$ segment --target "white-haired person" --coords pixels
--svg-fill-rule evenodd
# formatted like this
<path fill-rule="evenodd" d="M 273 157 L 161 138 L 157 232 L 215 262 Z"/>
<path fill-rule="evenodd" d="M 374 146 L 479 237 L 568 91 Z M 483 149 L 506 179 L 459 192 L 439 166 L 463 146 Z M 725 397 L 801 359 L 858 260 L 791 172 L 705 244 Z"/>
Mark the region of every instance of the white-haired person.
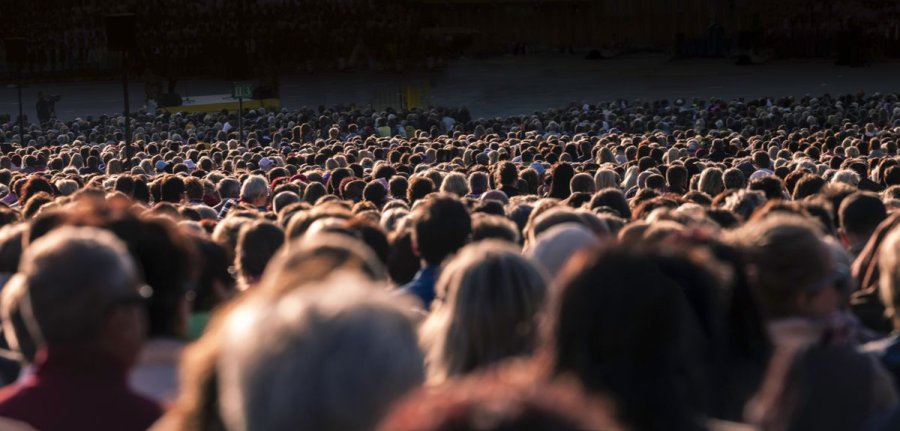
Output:
<path fill-rule="evenodd" d="M 258 175 L 250 175 L 244 182 L 240 191 L 240 199 L 242 204 L 258 209 L 263 212 L 267 211 L 269 192 L 268 183 L 265 177 Z"/>
<path fill-rule="evenodd" d="M 293 290 L 281 296 L 261 295 L 248 299 L 231 311 L 223 323 L 220 354 L 216 363 L 220 412 L 226 430 L 277 430 L 360 431 L 372 429 L 387 412 L 392 403 L 422 383 L 424 375 L 423 356 L 418 346 L 411 306 L 390 293 L 373 285 L 358 273 L 338 271 L 320 283 Z"/>

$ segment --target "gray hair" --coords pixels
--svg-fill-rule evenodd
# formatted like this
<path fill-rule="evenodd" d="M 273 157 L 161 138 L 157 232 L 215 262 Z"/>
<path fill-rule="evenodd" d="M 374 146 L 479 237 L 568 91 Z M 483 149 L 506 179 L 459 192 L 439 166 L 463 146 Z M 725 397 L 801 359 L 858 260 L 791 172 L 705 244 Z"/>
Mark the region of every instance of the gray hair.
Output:
<path fill-rule="evenodd" d="M 853 187 L 858 187 L 860 180 L 859 174 L 852 170 L 848 169 L 842 169 L 835 172 L 831 180 L 831 183 L 841 183 L 846 184 Z"/>
<path fill-rule="evenodd" d="M 26 303 L 23 307 L 29 307 L 37 327 L 32 335 L 39 345 L 91 343 L 95 340 L 105 317 L 104 313 L 98 312 L 120 300 L 134 298 L 137 294 L 135 265 L 124 244 L 108 231 L 92 228 L 63 227 L 55 230 L 31 244 L 23 255 L 19 273 L 15 277 L 25 284 Z"/>
<path fill-rule="evenodd" d="M 749 219 L 755 210 L 765 204 L 767 200 L 764 193 L 754 190 L 742 189 L 726 197 L 723 207 L 725 209 L 737 213 L 745 220 Z"/>
<path fill-rule="evenodd" d="M 61 195 L 68 196 L 74 193 L 79 189 L 79 185 L 76 181 L 68 179 L 62 179 L 55 182 L 55 184 Z"/>
<path fill-rule="evenodd" d="M 462 174 L 457 172 L 453 172 L 445 176 L 440 188 L 440 192 L 451 193 L 461 197 L 466 197 L 470 192 L 466 177 Z"/>
<path fill-rule="evenodd" d="M 250 175 L 245 181 L 241 189 L 240 196 L 243 201 L 252 201 L 268 195 L 268 181 L 263 177 L 259 175 Z"/>
<path fill-rule="evenodd" d="M 260 295 L 241 304 L 225 320 L 222 350 L 217 362 L 219 380 L 220 412 L 228 430 L 271 430 L 304 429 L 324 431 L 367 431 L 383 416 L 394 401 L 423 381 L 423 355 L 418 347 L 413 320 L 407 308 L 396 296 L 372 286 L 357 274 L 339 271 L 321 284 L 291 291 L 282 296 Z"/>

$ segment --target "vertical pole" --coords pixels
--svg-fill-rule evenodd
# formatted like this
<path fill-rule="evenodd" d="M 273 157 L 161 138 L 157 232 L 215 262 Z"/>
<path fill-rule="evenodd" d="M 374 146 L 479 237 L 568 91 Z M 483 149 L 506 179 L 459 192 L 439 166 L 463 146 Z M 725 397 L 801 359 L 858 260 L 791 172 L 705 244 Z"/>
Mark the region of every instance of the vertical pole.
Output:
<path fill-rule="evenodd" d="M 125 118 L 124 135 L 124 141 L 126 146 L 130 145 L 131 141 L 130 130 L 130 113 L 128 85 L 128 77 L 127 50 L 122 50 L 122 77 L 124 101 L 124 114 Z"/>
<path fill-rule="evenodd" d="M 242 95 L 238 97 L 239 103 L 238 117 L 239 129 L 239 140 L 238 138 L 239 145 L 243 145 L 243 123 L 242 116 L 243 106 L 242 101 L 243 103 L 243 99 Z"/>
<path fill-rule="evenodd" d="M 19 128 L 20 144 L 23 148 L 26 146 L 25 137 L 25 121 L 23 113 L 22 90 L 22 85 L 21 70 L 19 73 L 17 89 L 18 95 L 18 113 L 19 117 L 18 120 Z"/>

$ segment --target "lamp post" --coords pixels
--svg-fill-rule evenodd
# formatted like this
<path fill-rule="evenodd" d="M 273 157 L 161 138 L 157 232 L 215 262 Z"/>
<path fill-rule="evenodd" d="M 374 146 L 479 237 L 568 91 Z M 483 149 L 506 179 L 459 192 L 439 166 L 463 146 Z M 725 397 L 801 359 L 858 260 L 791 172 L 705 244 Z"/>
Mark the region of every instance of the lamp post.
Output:
<path fill-rule="evenodd" d="M 107 43 L 109 50 L 121 52 L 122 56 L 121 60 L 125 122 L 124 127 L 124 137 L 125 147 L 129 146 L 131 141 L 130 126 L 130 111 L 128 87 L 128 51 L 136 47 L 135 21 L 135 14 L 118 14 L 106 16 L 106 31 Z"/>
<path fill-rule="evenodd" d="M 9 38 L 4 41 L 6 52 L 6 56 L 9 63 L 15 64 L 15 76 L 17 89 L 18 107 L 18 117 L 17 121 L 19 126 L 20 145 L 25 146 L 25 121 L 23 111 L 22 86 L 23 75 L 22 71 L 24 67 L 25 59 L 26 55 L 25 51 L 26 47 L 26 42 L 24 38 Z"/>

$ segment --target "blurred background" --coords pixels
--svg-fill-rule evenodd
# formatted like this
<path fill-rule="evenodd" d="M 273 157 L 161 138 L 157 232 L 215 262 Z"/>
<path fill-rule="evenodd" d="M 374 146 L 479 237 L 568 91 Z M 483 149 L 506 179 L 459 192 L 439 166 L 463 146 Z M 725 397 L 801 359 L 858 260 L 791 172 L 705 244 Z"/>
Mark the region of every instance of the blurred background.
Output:
<path fill-rule="evenodd" d="M 468 105 L 475 115 L 512 115 L 578 100 L 665 97 L 749 97 L 833 92 L 894 91 L 900 46 L 900 2 L 891 0 L 812 1 L 808 0 L 498 0 L 122 0 L 3 0 L 0 34 L 7 49 L 0 50 L 0 116 L 16 109 L 16 85 L 21 83 L 29 117 L 38 91 L 61 96 L 55 109 L 62 119 L 121 110 L 121 74 L 125 67 L 134 107 L 177 105 L 192 97 L 229 94 L 235 81 L 252 83 L 254 100 L 275 100 L 278 106 L 355 104 L 401 108 L 429 105 Z M 126 24 L 131 34 L 110 34 L 108 15 L 134 14 Z M 127 44 L 127 62 L 116 43 Z"/>

